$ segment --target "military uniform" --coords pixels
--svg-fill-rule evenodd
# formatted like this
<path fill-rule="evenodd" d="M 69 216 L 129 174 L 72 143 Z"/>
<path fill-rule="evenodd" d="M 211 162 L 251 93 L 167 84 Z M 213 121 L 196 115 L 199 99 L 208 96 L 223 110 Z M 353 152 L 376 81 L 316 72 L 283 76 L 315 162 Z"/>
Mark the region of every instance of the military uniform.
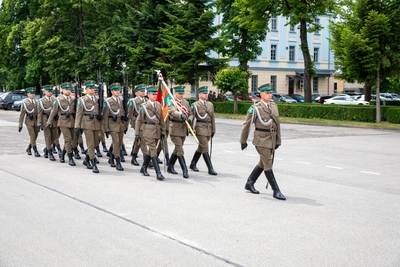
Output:
<path fill-rule="evenodd" d="M 30 143 L 26 151 L 28 155 L 32 155 L 31 149 L 35 150 L 34 151 L 35 157 L 41 157 L 37 150 L 36 142 L 38 135 L 38 126 L 37 122 L 38 112 L 36 101 L 34 98 L 35 90 L 34 86 L 26 89 L 27 93 L 33 95 L 33 98 L 28 98 L 23 101 L 21 105 L 21 108 L 19 122 L 19 132 L 21 132 L 23 122 L 25 122 L 30 138 Z"/>
<path fill-rule="evenodd" d="M 251 125 L 253 122 L 255 127 L 253 140 L 252 142 L 256 149 L 260 157 L 259 161 L 250 175 L 245 186 L 245 189 L 249 190 L 253 193 L 258 194 L 259 192 L 254 188 L 254 184 L 262 172 L 263 170 L 273 190 L 273 196 L 278 199 L 285 200 L 285 198 L 279 189 L 272 170 L 275 151 L 281 144 L 281 138 L 279 116 L 277 105 L 272 102 L 268 102 L 261 101 L 249 109 L 244 123 L 242 128 L 240 141 L 243 151 L 247 146 L 247 141 Z M 272 88 L 270 84 L 264 84 L 257 89 L 262 93 L 272 92 Z"/>
<path fill-rule="evenodd" d="M 162 105 L 158 102 L 151 100 L 149 95 L 149 101 L 141 105 L 139 111 L 139 115 L 137 118 L 135 128 L 135 140 L 143 140 L 147 147 L 147 151 L 143 151 L 144 155 L 144 161 L 140 172 L 148 177 L 147 168 L 151 158 L 155 170 L 157 175 L 157 180 L 163 180 L 164 178 L 160 170 L 159 164 L 157 160 L 157 143 L 160 139 L 164 138 L 165 132 L 165 124 L 162 115 Z M 148 94 L 153 94 L 152 99 L 157 93 L 157 89 L 154 87 L 149 87 L 147 90 Z"/>
<path fill-rule="evenodd" d="M 100 150 L 99 145 L 100 147 L 100 142 L 102 143 L 103 149 L 104 152 L 108 152 L 108 149 L 106 148 L 105 139 L 105 135 L 103 127 L 102 126 L 99 132 L 99 139 L 98 137 L 99 143 L 95 144 L 96 156 L 99 157 L 103 157 L 103 156 Z M 99 98 L 99 93 L 98 95 L 99 90 L 99 87 L 95 87 L 95 96 L 98 100 Z"/>
<path fill-rule="evenodd" d="M 54 141 L 52 145 L 53 154 L 57 154 L 57 149 L 58 151 L 58 153 L 61 154 L 62 152 L 59 141 L 59 138 L 61 134 L 61 131 L 59 127 L 57 125 L 57 130 Z M 57 97 L 59 93 L 57 89 L 58 88 L 53 89 L 53 95 L 55 98 Z M 56 115 L 54 119 L 54 120 L 58 120 L 58 115 Z"/>
<path fill-rule="evenodd" d="M 190 169 L 197 172 L 199 171 L 196 165 L 201 155 L 202 155 L 208 168 L 208 173 L 212 175 L 217 175 L 213 167 L 209 153 L 208 143 L 214 135 L 216 131 L 215 119 L 214 112 L 214 108 L 212 103 L 208 101 L 199 99 L 191 105 L 192 113 L 190 119 L 193 123 L 193 127 L 195 131 L 197 137 L 199 141 L 198 147 L 194 155 L 190 165 Z M 197 90 L 199 94 L 204 94 L 204 95 L 208 93 L 208 88 L 204 86 Z"/>

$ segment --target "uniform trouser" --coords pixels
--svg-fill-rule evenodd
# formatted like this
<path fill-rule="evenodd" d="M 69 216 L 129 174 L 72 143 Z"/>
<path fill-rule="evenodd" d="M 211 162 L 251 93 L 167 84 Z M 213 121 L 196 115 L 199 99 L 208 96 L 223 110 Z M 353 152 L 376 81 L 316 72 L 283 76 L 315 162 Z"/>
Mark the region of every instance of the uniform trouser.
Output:
<path fill-rule="evenodd" d="M 171 135 L 170 137 L 172 142 L 174 143 L 175 147 L 172 153 L 178 156 L 183 156 L 184 154 L 183 145 L 186 138 L 186 136 L 175 136 Z"/>
<path fill-rule="evenodd" d="M 199 139 L 199 144 L 197 149 L 196 151 L 200 153 L 204 153 L 209 152 L 208 141 L 210 140 L 210 136 L 202 136 L 197 135 L 198 141 Z"/>
<path fill-rule="evenodd" d="M 30 143 L 32 147 L 36 147 L 36 142 L 38 135 L 38 131 L 37 126 L 26 126 L 29 134 L 30 139 Z"/>
<path fill-rule="evenodd" d="M 87 147 L 87 154 L 91 160 L 95 158 L 95 148 L 99 142 L 99 130 L 92 130 L 84 129 L 84 131 Z"/>
<path fill-rule="evenodd" d="M 147 137 L 144 136 L 141 140 L 145 139 L 144 140 L 145 146 L 148 148 L 144 150 L 143 149 L 142 145 L 141 145 L 143 153 L 152 157 L 157 157 L 157 144 L 160 139 L 151 138 Z M 144 152 L 145 151 L 147 152 Z"/>
<path fill-rule="evenodd" d="M 96 146 L 99 145 L 100 141 L 103 143 L 105 143 L 105 134 L 102 126 L 101 129 L 99 132 L 99 141 L 96 145 Z"/>
<path fill-rule="evenodd" d="M 157 147 L 157 151 L 158 155 L 164 148 L 164 153 L 168 154 L 169 153 L 168 146 L 168 142 L 167 140 L 169 135 L 169 131 L 166 131 L 164 139 L 160 141 Z"/>
<path fill-rule="evenodd" d="M 72 137 L 73 135 L 72 146 L 74 148 L 76 148 L 78 144 L 78 138 L 75 133 L 75 132 L 74 130 Z"/>
<path fill-rule="evenodd" d="M 44 130 L 44 134 L 46 146 L 47 151 L 52 149 L 52 144 L 54 143 L 55 137 L 59 136 L 58 135 L 58 128 L 56 127 L 51 127 L 46 130 Z"/>
<path fill-rule="evenodd" d="M 124 134 L 124 132 L 117 132 L 111 131 L 113 132 L 110 132 L 112 138 L 112 142 L 113 152 L 114 158 L 119 158 L 120 156 L 120 151 L 122 147 L 123 138 Z"/>
<path fill-rule="evenodd" d="M 55 131 L 56 135 L 55 135 L 53 143 L 56 145 L 59 145 L 59 139 L 61 132 L 60 128 L 58 127 L 56 127 L 57 130 Z"/>
<path fill-rule="evenodd" d="M 67 152 L 68 154 L 71 153 L 72 153 L 73 143 L 73 137 L 75 133 L 74 128 L 62 127 L 60 127 L 62 133 L 64 138 L 64 148 Z"/>
<path fill-rule="evenodd" d="M 77 144 L 79 144 L 83 143 L 82 133 L 81 135 L 80 133 L 77 139 Z"/>
<path fill-rule="evenodd" d="M 273 150 L 269 148 L 261 147 L 257 147 L 256 145 L 256 149 L 259 154 L 260 158 L 259 163 L 256 165 L 261 168 L 265 171 L 272 169 L 273 163 Z"/>

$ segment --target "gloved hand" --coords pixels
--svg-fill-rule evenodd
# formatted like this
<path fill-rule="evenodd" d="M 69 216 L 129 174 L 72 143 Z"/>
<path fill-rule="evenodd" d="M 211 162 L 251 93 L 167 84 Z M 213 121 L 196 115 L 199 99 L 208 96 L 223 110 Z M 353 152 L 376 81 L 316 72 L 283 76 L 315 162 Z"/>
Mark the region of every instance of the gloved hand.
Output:
<path fill-rule="evenodd" d="M 275 150 L 279 148 L 281 146 L 277 144 L 275 147 Z"/>
<path fill-rule="evenodd" d="M 80 134 L 83 134 L 83 130 L 84 129 L 80 128 Z"/>
<path fill-rule="evenodd" d="M 181 119 L 185 121 L 189 120 L 188 119 L 187 115 L 184 113 L 181 114 Z"/>
<path fill-rule="evenodd" d="M 110 132 L 108 130 L 106 133 L 105 131 L 106 138 L 110 138 L 109 137 Z"/>
<path fill-rule="evenodd" d="M 243 150 L 247 148 L 248 144 L 246 143 L 241 143 L 241 150 Z"/>
<path fill-rule="evenodd" d="M 140 141 L 141 137 L 140 139 L 140 135 L 135 135 L 135 142 L 136 142 Z"/>
<path fill-rule="evenodd" d="M 98 120 L 102 120 L 103 119 L 103 115 L 101 114 L 97 114 L 96 117 Z"/>
<path fill-rule="evenodd" d="M 19 127 L 18 130 L 18 132 L 21 132 L 22 128 L 23 127 Z"/>
<path fill-rule="evenodd" d="M 38 131 L 39 133 L 42 128 L 41 126 L 40 126 L 41 125 L 37 126 Z"/>
<path fill-rule="evenodd" d="M 81 131 L 81 128 L 75 128 L 75 135 L 78 137 Z"/>
<path fill-rule="evenodd" d="M 45 130 L 49 129 L 50 128 L 50 124 L 46 124 Z"/>
<path fill-rule="evenodd" d="M 127 127 L 124 131 L 124 134 L 126 134 L 128 130 L 128 129 Z"/>
<path fill-rule="evenodd" d="M 213 138 L 215 134 L 216 133 L 212 133 L 211 136 L 211 138 Z"/>
<path fill-rule="evenodd" d="M 128 117 L 124 115 L 122 115 L 121 118 L 123 121 L 128 121 Z"/>
<path fill-rule="evenodd" d="M 164 139 L 165 135 L 162 133 L 161 132 L 160 138 L 163 139 Z"/>

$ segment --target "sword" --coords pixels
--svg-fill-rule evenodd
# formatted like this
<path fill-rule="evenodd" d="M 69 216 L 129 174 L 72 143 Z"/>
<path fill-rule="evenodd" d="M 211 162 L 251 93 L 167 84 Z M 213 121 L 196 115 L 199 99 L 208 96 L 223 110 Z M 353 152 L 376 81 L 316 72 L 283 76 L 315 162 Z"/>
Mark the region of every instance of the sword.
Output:
<path fill-rule="evenodd" d="M 167 166 L 166 161 L 165 146 L 165 137 L 161 138 L 161 143 L 164 156 L 164 161 L 163 159 L 164 167 L 164 173 L 166 173 L 166 164 Z"/>
<path fill-rule="evenodd" d="M 210 145 L 210 158 L 211 160 L 212 155 L 213 141 L 212 143 L 213 138 L 211 136 Z"/>

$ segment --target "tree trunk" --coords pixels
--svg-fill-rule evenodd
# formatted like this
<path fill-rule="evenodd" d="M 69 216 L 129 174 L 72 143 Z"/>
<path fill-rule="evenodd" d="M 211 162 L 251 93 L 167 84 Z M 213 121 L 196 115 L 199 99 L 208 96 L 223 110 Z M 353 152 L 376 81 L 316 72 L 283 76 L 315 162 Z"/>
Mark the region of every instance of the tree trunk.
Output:
<path fill-rule="evenodd" d="M 380 81 L 380 74 L 379 70 L 377 70 L 376 79 L 376 121 L 377 123 L 381 122 L 380 104 L 380 95 L 379 97 L 380 91 L 379 83 Z"/>
<path fill-rule="evenodd" d="M 234 93 L 234 114 L 237 114 L 238 112 L 237 97 L 237 93 Z"/>
<path fill-rule="evenodd" d="M 365 98 L 366 99 L 364 100 L 369 102 L 371 99 L 371 85 L 366 84 L 365 87 L 365 96 L 364 94 Z"/>
<path fill-rule="evenodd" d="M 309 50 L 307 38 L 307 24 L 305 20 L 300 21 L 300 31 L 301 49 L 303 54 L 304 62 L 304 75 L 303 79 L 304 83 L 304 94 L 305 102 L 307 103 L 311 103 L 312 99 L 311 94 L 312 96 L 311 85 L 311 76 L 310 71 L 312 67 L 312 62 Z"/>
<path fill-rule="evenodd" d="M 240 67 L 243 71 L 247 72 L 248 70 L 248 61 L 244 59 L 247 57 L 245 57 L 247 50 L 247 37 L 248 31 L 245 29 L 241 29 L 241 37 L 242 35 L 241 44 L 241 57 L 239 57 L 240 62 L 239 60 Z M 249 98 L 248 92 L 243 92 L 242 95 L 242 100 L 248 100 Z M 246 82 L 248 85 L 248 80 L 246 77 Z M 237 108 L 237 104 L 235 99 L 235 105 Z M 236 95 L 235 93 L 234 100 L 236 96 L 237 98 L 237 93 Z"/>

